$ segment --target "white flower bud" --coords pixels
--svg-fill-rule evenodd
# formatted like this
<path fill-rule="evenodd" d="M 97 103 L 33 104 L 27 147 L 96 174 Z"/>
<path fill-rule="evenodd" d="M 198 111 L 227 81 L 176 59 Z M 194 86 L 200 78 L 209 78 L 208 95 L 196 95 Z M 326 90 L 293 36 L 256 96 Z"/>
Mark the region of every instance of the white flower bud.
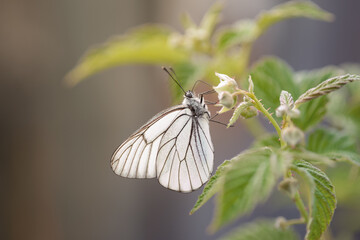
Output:
<path fill-rule="evenodd" d="M 290 109 L 294 107 L 294 102 L 292 96 L 289 92 L 282 90 L 280 96 L 280 105 L 285 105 L 289 107 Z"/>
<path fill-rule="evenodd" d="M 214 87 L 214 90 L 219 94 L 225 91 L 230 93 L 231 94 L 237 91 L 238 86 L 235 80 L 224 74 L 216 73 L 214 74 L 219 77 L 220 81 L 221 82 L 217 85 L 219 86 Z"/>
<path fill-rule="evenodd" d="M 279 217 L 277 217 L 275 221 L 275 228 L 279 229 L 284 230 L 287 228 L 287 222 L 286 218 L 285 218 L 281 216 Z"/>
<path fill-rule="evenodd" d="M 294 102 L 292 96 L 289 92 L 283 90 L 280 95 L 280 105 L 276 110 L 276 115 L 277 117 L 281 117 L 285 115 L 287 115 L 292 118 L 296 118 L 300 116 L 300 112 L 299 110 L 294 108 Z"/>
<path fill-rule="evenodd" d="M 288 111 L 288 107 L 284 105 L 280 105 L 276 110 L 276 115 L 277 117 L 281 117 L 285 115 Z"/>
<path fill-rule="evenodd" d="M 218 94 L 219 104 L 221 105 L 229 109 L 230 109 L 234 106 L 235 102 L 233 96 L 228 92 L 221 92 Z"/>
<path fill-rule="evenodd" d="M 292 147 L 296 146 L 297 145 L 304 140 L 304 133 L 298 128 L 294 126 L 289 126 L 291 127 L 287 127 L 282 130 L 282 137 L 284 141 Z"/>

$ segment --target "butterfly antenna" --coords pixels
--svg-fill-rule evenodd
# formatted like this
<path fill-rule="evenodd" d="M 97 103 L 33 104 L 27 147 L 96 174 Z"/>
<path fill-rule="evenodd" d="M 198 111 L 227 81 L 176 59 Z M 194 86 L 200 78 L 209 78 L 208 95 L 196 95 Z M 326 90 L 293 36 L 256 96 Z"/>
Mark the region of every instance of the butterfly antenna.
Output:
<path fill-rule="evenodd" d="M 173 68 L 171 67 L 169 67 L 169 69 L 174 75 L 177 80 L 178 78 Z"/>
<path fill-rule="evenodd" d="M 186 95 L 186 92 L 180 84 L 176 78 L 177 78 L 177 77 L 173 69 L 171 68 L 170 67 L 170 71 L 165 67 L 162 67 L 163 70 L 172 78 L 181 89 Z M 171 73 L 169 72 L 171 71 Z M 174 77 L 173 75 L 174 73 Z"/>

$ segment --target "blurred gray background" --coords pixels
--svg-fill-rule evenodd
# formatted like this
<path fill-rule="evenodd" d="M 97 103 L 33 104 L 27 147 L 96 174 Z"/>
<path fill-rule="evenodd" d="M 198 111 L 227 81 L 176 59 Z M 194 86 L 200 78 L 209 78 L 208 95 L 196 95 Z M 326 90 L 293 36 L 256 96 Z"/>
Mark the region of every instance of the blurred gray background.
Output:
<path fill-rule="evenodd" d="M 206 230 L 213 214 L 213 199 L 193 216 L 187 215 L 201 191 L 188 194 L 182 194 L 167 190 L 153 180 L 137 180 L 121 178 L 112 173 L 109 162 L 112 153 L 130 134 L 156 113 L 171 105 L 168 77 L 158 67 L 138 66 L 126 66 L 112 69 L 92 77 L 73 88 L 63 86 L 63 77 L 76 63 L 88 47 L 103 42 L 113 35 L 124 33 L 128 28 L 151 22 L 164 23 L 180 31 L 179 16 L 186 11 L 198 22 L 214 0 L 194 1 L 134 0 L 1 0 L 0 5 L 0 124 L 0 144 L 1 154 L 0 181 L 0 239 L 158 239 L 216 239 L 231 228 L 227 228 L 214 235 L 207 235 Z M 360 62 L 360 1 L 318 0 L 317 4 L 336 15 L 336 22 L 329 23 L 300 19 L 290 20 L 272 27 L 255 45 L 252 60 L 254 61 L 263 55 L 276 55 L 286 60 L 296 70 L 309 69 L 346 62 Z M 238 126 L 230 131 L 222 126 L 211 124 L 212 134 L 215 149 L 215 166 L 235 155 L 250 145 L 252 139 L 247 131 Z M 225 6 L 222 24 L 230 23 L 238 19 L 254 17 L 260 11 L 286 1 L 264 0 L 227 0 Z M 285 208 L 285 212 L 279 212 L 275 206 L 287 205 L 286 199 L 260 206 L 253 216 L 275 216 L 281 214 L 287 217 L 298 217 L 291 206 Z M 247 217 L 237 222 L 233 226 L 251 219 Z"/>

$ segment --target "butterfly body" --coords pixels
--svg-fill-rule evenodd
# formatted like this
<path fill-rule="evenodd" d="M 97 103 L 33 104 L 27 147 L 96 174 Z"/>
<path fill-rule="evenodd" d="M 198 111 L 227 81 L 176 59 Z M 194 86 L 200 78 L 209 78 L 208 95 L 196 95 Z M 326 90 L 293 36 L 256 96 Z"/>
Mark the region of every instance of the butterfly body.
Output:
<path fill-rule="evenodd" d="M 200 99 L 194 96 L 194 95 L 191 91 L 187 91 L 189 92 L 186 92 L 185 97 L 182 104 L 188 107 L 191 111 L 194 117 L 201 117 L 205 115 L 206 114 L 210 119 L 210 112 L 209 112 L 207 107 L 206 104 L 203 103 L 203 101 L 202 96 Z"/>
<path fill-rule="evenodd" d="M 156 115 L 132 135 L 122 144 L 118 148 L 114 153 L 111 160 L 111 165 L 114 172 L 121 176 L 131 178 L 152 178 L 157 177 L 161 185 L 172 190 L 183 192 L 190 192 L 199 188 L 208 180 L 213 170 L 214 150 L 210 135 L 209 126 L 210 113 L 206 105 L 203 101 L 203 97 L 198 98 L 190 91 L 186 91 L 182 104 L 167 109 Z"/>

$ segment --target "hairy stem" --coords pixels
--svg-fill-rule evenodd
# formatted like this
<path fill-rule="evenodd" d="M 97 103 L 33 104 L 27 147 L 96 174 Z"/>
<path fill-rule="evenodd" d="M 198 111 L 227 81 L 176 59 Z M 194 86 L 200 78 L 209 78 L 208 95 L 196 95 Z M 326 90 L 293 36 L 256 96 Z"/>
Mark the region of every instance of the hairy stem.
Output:
<path fill-rule="evenodd" d="M 241 91 L 241 94 L 244 94 L 251 98 L 254 102 L 254 106 L 260 111 L 261 111 L 274 127 L 276 130 L 280 140 L 281 147 L 283 148 L 287 145 L 286 144 L 282 138 L 281 133 L 281 129 L 277 122 L 276 121 L 268 111 L 264 108 L 263 104 L 259 101 L 255 95 L 255 94 L 243 91 Z"/>
<path fill-rule="evenodd" d="M 308 212 L 307 213 L 306 208 L 302 200 L 298 191 L 294 194 L 293 200 L 301 215 L 304 220 L 305 223 L 308 223 L 309 219 Z"/>
<path fill-rule="evenodd" d="M 286 221 L 286 225 L 289 226 L 297 224 L 303 224 L 305 223 L 305 219 L 303 218 L 300 218 L 296 219 L 291 219 Z"/>
<path fill-rule="evenodd" d="M 297 189 L 292 199 L 294 202 L 301 216 L 306 224 L 309 222 L 309 218 L 308 213 L 306 209 L 305 205 L 301 198 L 300 194 L 298 190 Z M 290 178 L 292 175 L 291 171 L 289 170 L 288 169 L 286 176 L 285 174 L 285 178 Z"/>

